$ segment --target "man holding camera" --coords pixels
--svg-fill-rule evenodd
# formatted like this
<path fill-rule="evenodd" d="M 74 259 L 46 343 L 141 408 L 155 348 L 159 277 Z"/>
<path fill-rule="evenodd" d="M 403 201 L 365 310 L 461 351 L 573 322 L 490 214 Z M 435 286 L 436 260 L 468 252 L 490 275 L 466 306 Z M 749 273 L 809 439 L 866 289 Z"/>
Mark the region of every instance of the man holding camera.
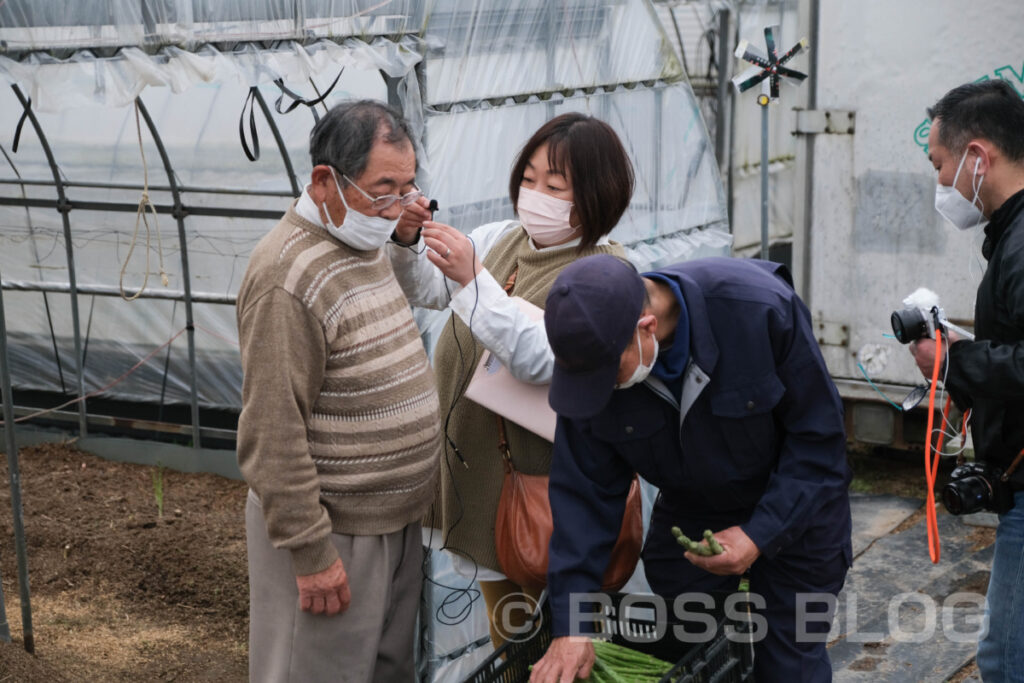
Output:
<path fill-rule="evenodd" d="M 1012 508 L 995 510 L 1001 513 L 987 598 L 989 629 L 978 645 L 977 663 L 984 681 L 1024 681 L 1024 549 L 1024 468 L 1018 467 L 1024 447 L 1024 221 L 1024 101 L 1008 83 L 1000 80 L 963 84 L 947 93 L 929 112 L 932 122 L 929 138 L 929 156 L 938 174 L 935 208 L 961 231 L 982 226 L 986 236 L 981 250 L 989 265 L 978 289 L 975 310 L 976 341 L 961 340 L 952 334 L 940 377 L 958 407 L 969 410 L 976 459 L 985 466 L 987 478 L 995 487 L 1004 487 L 1005 496 L 994 490 L 992 500 L 1007 499 Z M 911 344 L 910 350 L 925 377 L 931 377 L 935 360 L 935 340 L 926 337 Z"/>

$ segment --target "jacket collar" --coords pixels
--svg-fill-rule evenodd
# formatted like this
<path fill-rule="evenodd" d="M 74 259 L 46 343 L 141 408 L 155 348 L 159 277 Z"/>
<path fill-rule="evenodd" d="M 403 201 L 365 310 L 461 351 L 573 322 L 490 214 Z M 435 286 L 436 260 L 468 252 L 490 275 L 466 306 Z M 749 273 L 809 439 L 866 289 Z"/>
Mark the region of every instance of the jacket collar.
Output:
<path fill-rule="evenodd" d="M 679 285 L 689 316 L 690 359 L 706 373 L 712 374 L 719 356 L 718 346 L 713 336 L 703 293 L 699 285 L 681 269 L 682 263 L 656 270 L 660 276 L 674 280 Z"/>
<path fill-rule="evenodd" d="M 991 216 L 989 223 L 985 229 L 985 238 L 982 248 L 983 255 L 986 260 L 990 259 L 997 245 L 1009 227 L 1013 225 L 1017 217 L 1024 209 L 1024 188 L 1006 200 Z"/>

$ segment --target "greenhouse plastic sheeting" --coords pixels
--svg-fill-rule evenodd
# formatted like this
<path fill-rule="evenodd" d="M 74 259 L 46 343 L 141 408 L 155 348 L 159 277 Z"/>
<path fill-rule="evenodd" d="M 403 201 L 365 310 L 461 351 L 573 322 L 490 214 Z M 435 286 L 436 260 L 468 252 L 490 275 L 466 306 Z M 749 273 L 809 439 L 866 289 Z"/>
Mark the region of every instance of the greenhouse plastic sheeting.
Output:
<path fill-rule="evenodd" d="M 592 87 L 649 80 L 682 78 L 682 70 L 649 4 L 624 0 L 559 0 L 525 0 L 485 3 L 474 0 L 442 0 L 432 4 L 425 33 L 427 47 L 427 104 L 449 103 L 540 92 Z M 464 21 L 474 9 L 475 22 Z"/>
<path fill-rule="evenodd" d="M 117 57 L 98 59 L 88 52 L 80 52 L 67 59 L 55 59 L 44 54 L 34 53 L 20 63 L 0 56 L 0 72 L 8 82 L 25 84 L 37 111 L 56 111 L 96 103 L 111 107 L 127 106 L 148 86 L 167 86 L 176 94 L 197 83 L 236 81 L 251 86 L 283 79 L 287 82 L 300 83 L 309 78 L 333 76 L 341 66 L 364 69 L 379 69 L 394 77 L 406 76 L 421 59 L 415 49 L 417 42 L 410 37 L 399 43 L 377 38 L 371 45 L 359 39 L 349 38 L 340 43 L 323 40 L 306 46 L 291 41 L 271 49 L 259 49 L 250 43 L 229 52 L 205 44 L 198 52 L 189 52 L 173 46 L 164 48 L 156 55 L 148 55 L 140 49 L 131 47 L 120 50 Z"/>
<path fill-rule="evenodd" d="M 430 163 L 429 191 L 446 200 L 450 212 L 442 215 L 462 230 L 512 216 L 507 187 L 509 174 L 520 147 L 548 118 L 573 110 L 595 116 L 609 123 L 623 140 L 635 168 L 636 186 L 630 209 L 611 236 L 628 245 L 723 221 L 721 185 L 712 150 L 689 85 L 682 83 L 634 89 L 621 88 L 612 92 L 540 101 L 487 109 L 466 109 L 427 116 L 426 147 Z"/>
<path fill-rule="evenodd" d="M 65 181 L 78 284 L 117 287 L 124 267 L 124 285 L 155 290 L 182 291 L 180 248 L 167 175 L 146 125 L 141 125 L 143 163 L 132 100 L 139 93 L 165 146 L 188 213 L 183 222 L 193 293 L 234 297 L 252 248 L 291 202 L 292 184 L 262 111 L 255 114 L 262 155 L 248 162 L 239 142 L 239 117 L 251 85 L 266 99 L 301 188 L 309 178 L 308 134 L 314 118 L 304 106 L 284 116 L 273 110 L 279 76 L 288 88 L 309 97 L 343 74 L 319 110 L 353 97 L 392 98 L 416 124 L 420 142 L 420 185 L 442 205 L 438 218 L 468 232 L 484 222 L 513 217 L 506 191 L 511 162 L 523 142 L 545 120 L 564 111 L 582 111 L 607 121 L 620 134 L 637 169 L 634 202 L 613 234 L 642 268 L 704 255 L 729 253 L 725 205 L 716 162 L 693 94 L 647 3 L 640 0 L 484 3 L 453 0 L 419 3 L 339 2 L 237 3 L 134 2 L 80 3 L 61 16 L 47 2 L 0 4 L 0 24 L 20 37 L 0 59 L 0 76 L 33 96 L 33 107 Z M 187 403 L 190 384 L 184 335 L 160 348 L 186 326 L 182 302 L 79 295 L 86 391 L 103 390 L 106 396 L 156 403 Z M 16 155 L 9 144 L 24 110 L 9 87 L 0 92 L 0 223 L 0 272 L 5 282 L 68 283 L 62 216 L 53 207 L 52 173 L 31 124 L 25 122 Z M 68 294 L 4 291 L 16 388 L 74 392 L 76 384 L 73 335 Z M 202 303 L 194 307 L 200 405 L 238 409 L 241 377 L 233 306 Z M 152 201 L 161 208 L 158 232 L 134 234 L 135 213 L 75 208 L 76 201 L 138 204 L 145 177 Z M 140 33 L 139 6 L 158 18 L 155 32 Z M 91 23 L 81 12 L 101 5 L 107 14 Z M 265 218 L 229 217 L 239 209 L 268 212 Z M 106 388 L 147 356 L 139 369 L 112 387 Z M 555 21 L 539 21 L 549 6 L 557 9 Z M 159 274 L 160 253 L 169 281 L 165 288 Z M 228 216 L 195 215 L 201 210 L 223 210 Z M 388 39 L 374 34 L 382 26 L 391 26 Z M 50 205 L 12 206 L 23 199 Z M 113 184 L 126 187 L 85 187 L 82 183 Z"/>
<path fill-rule="evenodd" d="M 209 51 L 209 45 L 297 40 L 308 42 L 321 38 L 392 36 L 409 33 L 421 36 L 428 47 L 429 102 L 450 102 L 646 80 L 681 78 L 682 72 L 661 30 L 648 3 L 625 0 L 560 0 L 513 0 L 485 3 L 474 0 L 393 1 L 365 0 L 226 0 L 213 3 L 194 0 L 120 0 L 68 3 L 61 0 L 19 0 L 0 4 L 0 37 L 9 53 L 49 51 L 67 60 L 33 55 L 25 65 L 56 67 L 62 62 L 113 70 L 117 85 L 136 94 L 142 85 L 169 84 L 206 73 L 209 67 L 185 57 L 180 49 Z M 156 63 L 183 62 L 173 77 L 145 63 L 139 50 L 122 50 L 121 56 L 131 63 L 122 68 L 100 63 L 93 53 L 140 45 L 153 54 Z M 51 79 L 52 69 L 44 69 L 32 90 L 45 109 L 61 99 L 60 89 Z M 14 74 L 24 82 L 26 71 L 0 56 L 0 73 Z M 126 103 L 112 98 L 110 104 Z"/>
<path fill-rule="evenodd" d="M 424 9 L 429 3 L 418 0 L 237 0 L 45 0 L 10 0 L 0 5 L 0 38 L 11 52 L 50 51 L 61 53 L 78 49 L 109 51 L 125 46 L 140 45 L 154 50 L 166 45 L 182 45 L 189 49 L 207 43 L 262 42 L 308 38 L 386 35 L 391 36 L 409 32 L 418 33 L 422 26 Z"/>

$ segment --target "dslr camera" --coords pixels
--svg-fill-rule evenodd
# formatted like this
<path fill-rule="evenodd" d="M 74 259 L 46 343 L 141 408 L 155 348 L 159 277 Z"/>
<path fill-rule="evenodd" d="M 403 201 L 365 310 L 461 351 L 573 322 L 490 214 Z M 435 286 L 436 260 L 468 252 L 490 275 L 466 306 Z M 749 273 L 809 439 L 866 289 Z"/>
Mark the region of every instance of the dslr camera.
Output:
<path fill-rule="evenodd" d="M 895 311 L 891 315 L 891 324 L 895 337 L 900 343 L 905 344 L 927 337 L 934 338 L 936 329 L 945 330 L 948 322 L 942 309 L 935 305 L 931 310 L 917 307 L 911 307 Z"/>
<path fill-rule="evenodd" d="M 950 481 L 943 489 L 941 494 L 943 505 L 950 514 L 957 515 L 968 514 L 983 510 L 1004 514 L 1013 507 L 1013 492 L 1009 484 L 1001 479 L 1003 471 L 989 463 L 973 462 L 958 466 L 952 471 Z"/>

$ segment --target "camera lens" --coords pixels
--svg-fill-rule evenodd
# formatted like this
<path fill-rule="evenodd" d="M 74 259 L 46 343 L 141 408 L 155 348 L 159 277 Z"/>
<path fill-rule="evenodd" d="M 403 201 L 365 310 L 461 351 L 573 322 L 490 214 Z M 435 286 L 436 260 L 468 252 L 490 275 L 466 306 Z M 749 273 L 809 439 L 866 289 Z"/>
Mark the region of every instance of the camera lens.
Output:
<path fill-rule="evenodd" d="M 971 475 L 952 481 L 943 488 L 942 495 L 942 501 L 948 512 L 954 515 L 968 514 L 987 508 L 991 502 L 992 488 L 984 477 L 977 475 Z"/>
<path fill-rule="evenodd" d="M 914 308 L 902 309 L 891 314 L 891 325 L 895 336 L 900 343 L 906 344 L 926 336 L 928 328 L 924 314 L 920 309 Z"/>

